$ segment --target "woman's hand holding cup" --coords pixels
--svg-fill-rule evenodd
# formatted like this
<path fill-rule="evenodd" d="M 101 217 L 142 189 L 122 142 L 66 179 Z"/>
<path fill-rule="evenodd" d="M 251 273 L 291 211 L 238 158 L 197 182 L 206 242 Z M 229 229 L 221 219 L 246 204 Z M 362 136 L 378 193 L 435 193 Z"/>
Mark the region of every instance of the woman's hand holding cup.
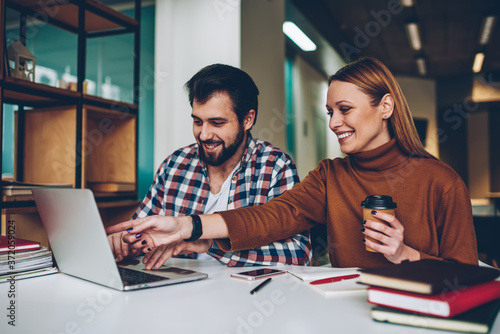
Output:
<path fill-rule="evenodd" d="M 363 226 L 361 230 L 364 235 L 364 242 L 367 251 L 374 252 L 380 252 L 390 261 L 397 264 L 405 260 L 415 261 L 420 259 L 420 253 L 414 249 L 404 244 L 404 227 L 396 217 L 394 212 L 397 206 L 392 200 L 391 196 L 374 195 L 366 198 L 361 205 L 363 208 Z"/>

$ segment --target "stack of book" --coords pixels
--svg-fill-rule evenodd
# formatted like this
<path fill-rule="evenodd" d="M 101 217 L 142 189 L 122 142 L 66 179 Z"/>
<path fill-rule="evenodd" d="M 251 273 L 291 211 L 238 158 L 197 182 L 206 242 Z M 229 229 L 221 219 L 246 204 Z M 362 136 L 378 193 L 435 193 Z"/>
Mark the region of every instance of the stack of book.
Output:
<path fill-rule="evenodd" d="M 32 241 L 4 236 L 0 236 L 0 283 L 13 279 L 17 280 L 32 277 L 45 275 L 57 272 L 57 268 L 54 266 L 52 252 L 45 247 L 41 247 L 40 243 Z"/>
<path fill-rule="evenodd" d="M 488 333 L 493 325 L 500 309 L 500 281 L 496 280 L 500 275 L 500 271 L 496 268 L 426 259 L 421 261 L 411 262 L 407 261 L 395 266 L 387 267 L 361 269 L 360 283 L 368 285 L 368 302 L 375 305 L 371 311 L 371 318 L 377 321 L 421 327 L 472 333 Z"/>

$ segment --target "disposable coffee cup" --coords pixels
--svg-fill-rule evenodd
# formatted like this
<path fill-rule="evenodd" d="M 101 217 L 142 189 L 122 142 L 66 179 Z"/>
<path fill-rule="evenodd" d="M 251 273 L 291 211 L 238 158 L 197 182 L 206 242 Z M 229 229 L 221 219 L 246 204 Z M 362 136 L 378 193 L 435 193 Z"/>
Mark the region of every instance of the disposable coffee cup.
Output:
<path fill-rule="evenodd" d="M 361 206 L 363 211 L 363 220 L 371 220 L 381 222 L 387 224 L 385 221 L 383 221 L 372 215 L 371 211 L 375 210 L 378 212 L 382 212 L 390 214 L 395 216 L 395 210 L 397 207 L 397 203 L 393 202 L 392 197 L 383 195 L 371 195 L 361 202 Z M 372 237 L 365 236 L 365 239 L 381 244 L 380 242 L 371 238 Z M 372 252 L 377 252 L 377 251 L 365 245 L 365 250 Z"/>

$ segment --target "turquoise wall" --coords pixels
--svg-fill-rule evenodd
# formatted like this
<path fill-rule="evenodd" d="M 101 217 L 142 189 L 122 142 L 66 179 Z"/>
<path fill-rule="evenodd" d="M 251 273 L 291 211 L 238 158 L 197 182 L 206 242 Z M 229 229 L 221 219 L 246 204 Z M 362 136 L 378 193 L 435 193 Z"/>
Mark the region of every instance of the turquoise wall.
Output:
<path fill-rule="evenodd" d="M 286 145 L 287 153 L 295 160 L 295 153 L 294 116 L 293 91 L 293 67 L 294 65 L 292 56 L 286 55 L 285 62 L 285 68 L 284 72 L 285 78 L 285 90 L 286 112 Z"/>
<path fill-rule="evenodd" d="M 138 193 L 140 200 L 146 195 L 152 182 L 156 168 L 154 165 L 154 81 L 155 83 L 154 71 L 155 57 L 154 59 L 155 25 L 155 7 L 151 6 L 142 9 L 141 23 L 140 86 L 139 117 L 138 150 Z"/>
<path fill-rule="evenodd" d="M 137 88 L 140 94 L 139 109 L 138 158 L 138 185 L 139 199 L 144 197 L 153 179 L 155 169 L 154 162 L 154 68 L 155 6 L 142 7 L 141 21 L 140 84 Z M 122 101 L 133 102 L 133 38 L 132 34 L 88 39 L 87 48 L 86 78 L 95 82 L 95 95 L 102 96 L 107 90 L 115 93 L 116 98 Z M 47 84 L 58 85 L 55 80 L 62 78 L 65 74 L 76 77 L 77 55 L 77 36 L 73 34 L 46 24 L 29 24 L 27 31 L 27 47 L 36 56 L 37 66 L 42 66 L 50 70 L 36 72 L 36 81 Z M 2 173 L 13 173 L 14 167 L 14 106 L 4 104 L 3 151 L 3 164 Z M 8 44 L 18 38 L 18 26 L 16 26 L 16 11 L 8 11 L 8 17 L 14 17 L 7 24 L 6 36 Z M 131 10 L 123 12 L 133 17 L 135 12 Z M 106 80 L 112 84 L 106 87 Z"/>

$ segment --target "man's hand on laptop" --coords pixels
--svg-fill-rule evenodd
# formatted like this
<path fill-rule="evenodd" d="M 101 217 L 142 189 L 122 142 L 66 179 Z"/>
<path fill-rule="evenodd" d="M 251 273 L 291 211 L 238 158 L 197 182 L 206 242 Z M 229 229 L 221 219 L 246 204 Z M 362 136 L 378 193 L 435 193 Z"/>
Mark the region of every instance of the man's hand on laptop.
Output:
<path fill-rule="evenodd" d="M 111 249 L 116 260 L 120 261 L 129 256 L 134 257 L 132 256 L 137 256 L 140 252 L 138 249 L 132 248 L 130 244 L 123 242 L 123 235 L 128 233 L 126 232 L 118 232 L 116 233 L 110 234 L 107 236 Z"/>
<path fill-rule="evenodd" d="M 182 241 L 174 245 L 164 245 L 160 246 L 145 254 L 142 262 L 145 266 L 146 269 L 157 269 L 161 267 L 168 259 L 174 255 L 196 253 L 204 253 L 208 251 L 212 245 L 212 240 L 199 240 L 194 242 L 186 242 Z"/>

